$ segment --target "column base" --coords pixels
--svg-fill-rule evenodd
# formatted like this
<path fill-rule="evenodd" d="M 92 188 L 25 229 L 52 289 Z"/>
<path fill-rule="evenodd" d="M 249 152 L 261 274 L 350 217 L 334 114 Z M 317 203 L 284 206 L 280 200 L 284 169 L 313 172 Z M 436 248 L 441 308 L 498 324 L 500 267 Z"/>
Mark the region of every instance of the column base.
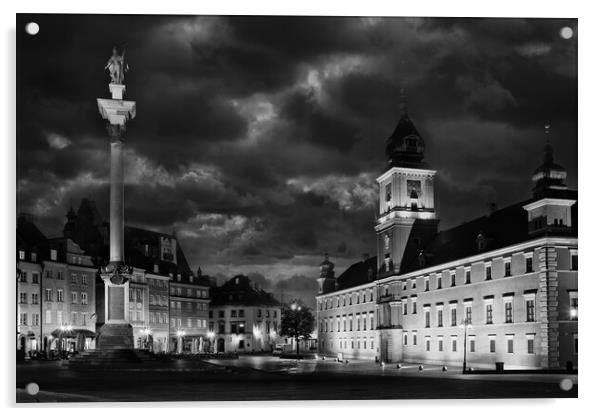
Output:
<path fill-rule="evenodd" d="M 113 324 L 107 323 L 100 328 L 97 343 L 97 348 L 101 350 L 126 349 L 134 349 L 133 334 L 133 327 L 129 324 Z"/>

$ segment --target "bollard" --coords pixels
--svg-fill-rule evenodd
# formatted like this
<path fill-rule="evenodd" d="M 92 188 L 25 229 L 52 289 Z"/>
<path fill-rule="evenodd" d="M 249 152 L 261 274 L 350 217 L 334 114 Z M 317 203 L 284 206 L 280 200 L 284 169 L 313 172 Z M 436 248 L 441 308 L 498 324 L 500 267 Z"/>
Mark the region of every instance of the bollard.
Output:
<path fill-rule="evenodd" d="M 442 368 L 442 372 L 446 372 L 447 370 L 447 366 L 443 366 Z"/>
<path fill-rule="evenodd" d="M 345 360 L 345 364 L 349 364 L 349 361 L 347 360 Z"/>
<path fill-rule="evenodd" d="M 418 369 L 419 371 L 423 371 L 424 368 L 423 365 L 419 365 Z"/>
<path fill-rule="evenodd" d="M 402 367 L 400 363 L 397 364 L 397 369 L 401 369 Z"/>

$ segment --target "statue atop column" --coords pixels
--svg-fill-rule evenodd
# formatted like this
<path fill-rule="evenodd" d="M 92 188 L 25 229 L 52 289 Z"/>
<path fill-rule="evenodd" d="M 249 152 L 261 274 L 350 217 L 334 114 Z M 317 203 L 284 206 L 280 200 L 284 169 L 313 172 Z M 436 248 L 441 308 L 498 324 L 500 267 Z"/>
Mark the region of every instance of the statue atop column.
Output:
<path fill-rule="evenodd" d="M 120 56 L 118 53 L 116 47 L 113 47 L 113 54 L 109 59 L 104 69 L 108 69 L 111 79 L 111 83 L 116 84 L 123 84 L 125 72 L 129 71 L 129 67 L 124 59 L 125 55 L 125 48 Z"/>

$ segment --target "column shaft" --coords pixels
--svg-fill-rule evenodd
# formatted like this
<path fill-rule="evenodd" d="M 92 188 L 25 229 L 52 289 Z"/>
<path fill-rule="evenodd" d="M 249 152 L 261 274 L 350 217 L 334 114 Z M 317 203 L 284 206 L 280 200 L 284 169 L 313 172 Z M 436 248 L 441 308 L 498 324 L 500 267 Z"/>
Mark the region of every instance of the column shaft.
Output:
<path fill-rule="evenodd" d="M 123 154 L 123 141 L 112 139 L 110 146 L 110 156 L 111 160 L 110 171 L 111 182 L 110 183 L 110 263 L 119 263 L 123 262 L 123 244 L 124 222 L 124 177 Z"/>

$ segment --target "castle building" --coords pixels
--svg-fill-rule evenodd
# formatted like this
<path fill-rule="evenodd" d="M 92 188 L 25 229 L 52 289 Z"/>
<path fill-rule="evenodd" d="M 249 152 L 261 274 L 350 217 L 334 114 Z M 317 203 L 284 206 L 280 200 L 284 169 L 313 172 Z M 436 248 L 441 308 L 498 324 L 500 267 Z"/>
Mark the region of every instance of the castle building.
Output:
<path fill-rule="evenodd" d="M 269 293 L 253 285 L 247 276 L 238 275 L 226 282 L 221 286 L 211 288 L 211 301 L 209 315 L 210 352 L 223 353 L 268 352 L 273 350 L 280 338 L 281 312 L 280 303 Z"/>
<path fill-rule="evenodd" d="M 568 365 L 577 366 L 578 329 L 577 236 L 577 192 L 566 187 L 566 170 L 554 162 L 550 144 L 545 147 L 543 164 L 532 173 L 533 191 L 531 198 L 444 231 L 439 231 L 434 199 L 436 171 L 424 163 L 424 141 L 404 109 L 398 124 L 386 144 L 388 168 L 377 180 L 379 187 L 379 214 L 376 221 L 377 255 L 352 265 L 336 279 L 333 273 L 334 265 L 322 263 L 318 283 L 317 307 L 318 347 L 320 354 L 380 360 L 387 362 L 413 362 L 491 368 L 501 361 L 508 368 L 559 368 Z"/>

